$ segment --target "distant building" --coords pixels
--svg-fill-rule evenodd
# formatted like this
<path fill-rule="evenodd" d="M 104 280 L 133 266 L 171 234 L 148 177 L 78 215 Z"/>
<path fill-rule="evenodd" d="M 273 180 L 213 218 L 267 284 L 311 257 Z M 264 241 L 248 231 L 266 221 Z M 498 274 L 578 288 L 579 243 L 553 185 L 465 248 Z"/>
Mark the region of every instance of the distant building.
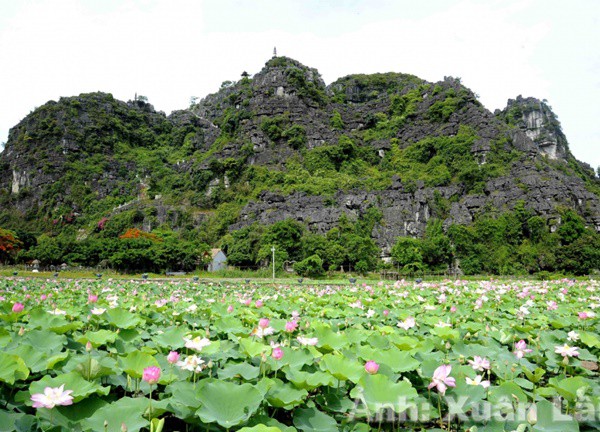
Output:
<path fill-rule="evenodd" d="M 213 271 L 223 270 L 227 268 L 227 263 L 226 265 L 227 257 L 221 249 L 211 249 L 210 253 L 211 261 L 208 265 L 207 270 L 212 272 Z"/>

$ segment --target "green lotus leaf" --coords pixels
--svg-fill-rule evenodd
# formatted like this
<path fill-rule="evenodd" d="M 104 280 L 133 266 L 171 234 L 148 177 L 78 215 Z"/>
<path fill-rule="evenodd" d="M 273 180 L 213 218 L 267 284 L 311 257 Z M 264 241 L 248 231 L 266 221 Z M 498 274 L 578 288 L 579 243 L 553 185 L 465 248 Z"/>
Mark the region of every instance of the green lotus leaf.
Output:
<path fill-rule="evenodd" d="M 15 381 L 28 379 L 29 374 L 29 370 L 22 358 L 17 355 L 0 352 L 0 381 L 4 382 L 11 385 L 15 383 Z"/>
<path fill-rule="evenodd" d="M 497 350 L 497 347 L 492 347 L 486 346 L 476 343 L 467 344 L 463 341 L 458 341 L 452 346 L 452 350 L 455 354 L 463 356 L 470 359 L 476 356 L 486 357 L 489 358 L 491 354 Z"/>
<path fill-rule="evenodd" d="M 11 334 L 4 328 L 0 328 L 0 347 L 4 347 L 9 344 L 12 340 Z"/>
<path fill-rule="evenodd" d="M 93 415 L 83 421 L 84 429 L 93 431 L 122 432 L 122 427 L 124 424 L 128 432 L 136 432 L 148 426 L 149 421 L 143 417 L 144 414 L 148 408 L 148 399 L 144 398 L 138 398 L 124 397 L 104 406 L 95 411 Z"/>
<path fill-rule="evenodd" d="M 368 340 L 368 342 L 369 346 L 377 350 L 385 350 L 389 348 L 390 346 L 390 341 L 388 337 L 380 334 L 373 334 Z"/>
<path fill-rule="evenodd" d="M 450 340 L 455 341 L 460 339 L 460 333 L 458 330 L 447 327 L 435 327 L 431 330 L 431 334 L 440 338 L 443 340 Z"/>
<path fill-rule="evenodd" d="M 258 377 L 260 372 L 260 369 L 246 362 L 240 363 L 227 363 L 223 368 L 218 370 L 218 375 L 220 379 L 242 378 L 245 380 L 252 380 Z"/>
<path fill-rule="evenodd" d="M 260 391 L 250 384 L 246 383 L 241 385 L 225 381 L 215 380 L 206 383 L 201 389 L 198 396 L 201 406 L 196 412 L 203 423 L 218 423 L 221 427 L 230 428 L 245 423 L 256 412 L 263 400 L 263 396 Z"/>
<path fill-rule="evenodd" d="M 350 328 L 346 329 L 345 334 L 347 341 L 351 344 L 357 345 L 367 340 L 369 336 L 362 327 L 358 328 Z"/>
<path fill-rule="evenodd" d="M 533 425 L 531 430 L 534 432 L 578 432 L 580 429 L 577 421 L 570 416 L 564 414 L 550 402 L 545 400 L 535 402 L 535 407 L 537 422 Z"/>
<path fill-rule="evenodd" d="M 570 402 L 576 402 L 578 397 L 578 393 L 585 393 L 586 388 L 590 387 L 591 383 L 586 379 L 582 377 L 576 376 L 578 377 L 571 377 L 560 380 L 556 378 L 551 378 L 549 381 L 549 385 L 556 389 L 559 394 Z"/>
<path fill-rule="evenodd" d="M 367 412 L 362 412 L 363 414 L 374 415 L 382 410 L 393 409 L 395 413 L 400 413 L 413 406 L 418 394 L 409 381 L 400 381 L 395 383 L 386 376 L 379 374 L 374 375 L 364 375 L 350 393 L 351 397 L 360 401 Z"/>
<path fill-rule="evenodd" d="M 518 377 L 517 377 L 513 379 L 514 384 L 515 383 L 520 387 L 527 390 L 533 390 L 534 386 L 534 384 L 530 381 L 526 379 Z"/>
<path fill-rule="evenodd" d="M 83 355 L 78 358 L 79 363 L 73 368 L 85 378 L 94 379 L 106 376 L 110 376 L 121 372 L 117 366 L 117 360 L 102 353 L 101 355 L 87 356 Z M 71 363 L 65 367 L 65 371 L 68 371 L 72 364 Z"/>
<path fill-rule="evenodd" d="M 238 336 L 247 335 L 249 330 L 244 326 L 240 320 L 232 316 L 226 316 L 216 320 L 212 326 L 219 332 L 226 333 Z"/>
<path fill-rule="evenodd" d="M 157 345 L 163 348 L 172 349 L 177 349 L 182 348 L 185 344 L 184 337 L 190 333 L 186 327 L 173 326 L 166 329 L 153 337 L 153 342 Z"/>
<path fill-rule="evenodd" d="M 407 336 L 402 336 L 395 334 L 390 336 L 390 342 L 394 344 L 398 349 L 409 351 L 415 348 L 420 344 L 419 340 L 413 337 Z"/>
<path fill-rule="evenodd" d="M 82 422 L 94 414 L 99 409 L 109 403 L 96 395 L 92 395 L 70 406 L 58 406 L 50 410 L 42 410 L 37 412 L 38 416 L 50 422 L 55 425 L 61 426 L 65 430 L 73 431 L 81 429 Z"/>
<path fill-rule="evenodd" d="M 63 316 L 54 315 L 40 309 L 35 309 L 31 311 L 30 318 L 27 325 L 30 328 L 37 328 L 51 331 L 55 333 L 62 334 L 80 329 L 84 324 L 80 321 L 69 321 Z"/>
<path fill-rule="evenodd" d="M 46 330 L 33 330 L 25 333 L 18 345 L 27 344 L 35 348 L 35 350 L 47 353 L 55 353 L 61 351 L 67 342 L 67 337 L 64 335 L 59 335 L 53 332 Z"/>
<path fill-rule="evenodd" d="M 105 397 L 109 392 L 111 387 L 104 387 L 96 382 L 90 382 L 86 380 L 77 372 L 70 372 L 70 373 L 59 375 L 55 377 L 45 376 L 41 379 L 30 384 L 29 389 L 29 394 L 43 393 L 46 387 L 50 387 L 55 388 L 64 385 L 64 390 L 71 390 L 74 404 L 92 394 L 104 395 Z"/>
<path fill-rule="evenodd" d="M 585 331 L 581 331 L 579 334 L 582 343 L 591 348 L 596 347 L 596 348 L 600 348 L 600 339 L 597 334 Z"/>
<path fill-rule="evenodd" d="M 266 395 L 266 399 L 270 405 L 279 408 L 290 409 L 304 402 L 308 395 L 307 391 L 303 389 L 298 389 L 289 383 L 285 383 L 279 379 L 275 379 Z"/>
<path fill-rule="evenodd" d="M 362 346 L 358 348 L 358 353 L 363 360 L 367 361 L 372 360 L 378 363 L 386 365 L 394 372 L 405 372 L 415 370 L 419 367 L 420 362 L 412 357 L 408 352 L 399 350 L 398 348 L 393 347 L 386 350 L 377 350 L 367 346 Z"/>
<path fill-rule="evenodd" d="M 26 414 L 23 413 L 11 412 L 3 410 L 0 410 L 0 432 L 13 432 L 17 430 L 15 426 L 15 422 L 20 419 Z"/>
<path fill-rule="evenodd" d="M 253 416 L 249 422 L 249 427 L 256 426 L 264 426 L 276 428 L 282 432 L 297 432 L 296 428 L 292 426 L 287 426 L 278 421 L 263 414 L 264 415 L 259 415 Z"/>
<path fill-rule="evenodd" d="M 37 350 L 31 345 L 24 344 L 10 350 L 10 351 L 24 359 L 27 366 L 33 372 L 40 372 L 54 367 L 56 363 L 62 361 L 68 357 L 70 353 L 65 352 L 54 354 L 45 351 Z"/>
<path fill-rule="evenodd" d="M 322 370 L 328 372 L 339 380 L 349 380 L 356 384 L 358 381 L 365 372 L 362 364 L 354 360 L 352 360 L 344 356 L 335 354 L 327 354 L 320 359 L 319 366 Z"/>
<path fill-rule="evenodd" d="M 263 353 L 267 353 L 267 354 L 271 351 L 271 347 L 260 342 L 249 338 L 241 338 L 239 341 L 240 346 L 244 349 L 248 356 L 253 357 L 259 357 Z"/>
<path fill-rule="evenodd" d="M 152 366 L 159 366 L 158 362 L 152 355 L 139 351 L 133 351 L 126 356 L 119 359 L 120 367 L 129 375 L 134 378 L 142 378 L 143 372 L 145 368 Z"/>
<path fill-rule="evenodd" d="M 179 404 L 189 408 L 192 410 L 191 414 L 194 414 L 201 404 L 199 398 L 199 393 L 202 388 L 209 380 L 201 380 L 200 382 L 194 383 L 187 381 L 179 381 L 169 384 L 165 389 L 165 394 L 171 394 L 170 403 L 173 404 Z"/>
<path fill-rule="evenodd" d="M 120 308 L 116 308 L 112 309 L 108 309 L 105 313 L 106 319 L 109 323 L 117 328 L 124 329 L 132 329 L 142 325 L 146 322 L 138 315 Z"/>
<path fill-rule="evenodd" d="M 336 420 L 332 417 L 324 413 L 313 407 L 314 408 L 300 409 L 294 410 L 293 422 L 297 429 L 308 432 L 337 432 L 338 428 Z"/>
<path fill-rule="evenodd" d="M 516 400 L 523 403 L 528 401 L 528 396 L 518 385 L 511 381 L 502 383 L 500 386 L 494 387 L 490 387 L 489 393 L 488 400 L 493 403 L 512 403 Z"/>
<path fill-rule="evenodd" d="M 256 384 L 255 386 L 257 390 L 259 390 L 263 397 L 265 396 L 273 384 L 274 380 L 268 377 L 264 377 L 266 378 L 261 378 Z"/>
<path fill-rule="evenodd" d="M 39 419 L 32 415 L 21 413 L 10 412 L 1 410 L 0 413 L 0 432 L 29 432 L 36 429 Z"/>
<path fill-rule="evenodd" d="M 239 428 L 239 432 L 282 432 L 282 431 L 279 427 L 275 427 L 267 426 L 263 424 L 259 424 L 252 427 L 244 427 L 240 429 Z"/>
<path fill-rule="evenodd" d="M 294 349 L 286 350 L 285 355 L 281 361 L 284 364 L 288 365 L 292 369 L 300 369 L 303 365 L 313 364 L 315 359 L 314 355 L 306 348 L 302 348 L 298 349 Z"/>
<path fill-rule="evenodd" d="M 542 378 L 545 374 L 547 372 L 543 369 L 538 367 L 532 373 L 528 368 L 524 367 L 523 366 L 523 371 L 526 375 L 527 379 L 533 383 L 539 383 Z"/>
<path fill-rule="evenodd" d="M 118 332 L 118 339 L 126 342 L 131 343 L 139 341 L 141 339 L 141 335 L 139 331 L 138 330 L 133 328 L 129 329 L 120 328 Z M 151 349 L 151 348 L 146 346 L 142 348 L 146 348 Z"/>
<path fill-rule="evenodd" d="M 213 340 L 209 345 L 203 348 L 202 347 L 201 354 L 204 355 L 210 355 L 220 353 L 222 352 L 221 347 L 221 341 L 217 340 Z"/>
<path fill-rule="evenodd" d="M 465 378 L 456 379 L 456 387 L 450 389 L 447 395 L 452 395 L 455 397 L 447 399 L 448 405 L 448 411 L 452 414 L 461 414 L 469 412 L 472 408 L 477 406 L 486 396 L 486 391 L 481 385 L 471 385 L 467 384 Z"/>
<path fill-rule="evenodd" d="M 334 332 L 329 326 L 323 325 L 314 326 L 315 331 L 314 336 L 318 338 L 318 346 L 324 348 L 328 350 L 339 350 L 349 345 L 349 343 L 345 336 L 342 334 Z"/>
<path fill-rule="evenodd" d="M 100 330 L 87 332 L 81 337 L 77 340 L 80 343 L 85 344 L 89 341 L 93 347 L 98 347 L 102 345 L 106 345 L 110 343 L 114 343 L 117 337 L 117 333 L 112 331 L 102 329 Z"/>
<path fill-rule="evenodd" d="M 554 353 L 555 347 L 560 346 L 564 344 L 564 332 L 558 331 L 556 330 L 551 332 L 545 331 L 540 332 L 540 343 L 541 349 Z"/>
<path fill-rule="evenodd" d="M 345 388 L 326 388 L 321 389 L 322 393 L 316 397 L 316 400 L 321 407 L 328 412 L 345 413 L 349 412 L 355 407 L 355 403 L 351 399 L 347 397 L 347 393 Z"/>
<path fill-rule="evenodd" d="M 304 389 L 309 391 L 319 387 L 330 386 L 334 385 L 336 380 L 332 375 L 326 372 L 317 371 L 313 372 L 307 372 L 291 367 L 286 367 L 285 372 L 286 378 L 298 388 Z"/>

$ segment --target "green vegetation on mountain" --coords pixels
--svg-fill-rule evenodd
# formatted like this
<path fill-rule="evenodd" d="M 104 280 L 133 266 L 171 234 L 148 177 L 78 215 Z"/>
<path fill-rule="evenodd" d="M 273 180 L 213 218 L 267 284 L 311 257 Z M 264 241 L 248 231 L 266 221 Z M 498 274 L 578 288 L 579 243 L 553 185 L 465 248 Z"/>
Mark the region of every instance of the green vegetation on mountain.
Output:
<path fill-rule="evenodd" d="M 252 79 L 245 74 L 239 82 L 225 81 L 219 91 L 187 109 L 164 116 L 141 97 L 126 103 L 100 92 L 51 101 L 31 113 L 11 130 L 6 149 L 0 156 L 0 226 L 6 242 L 2 261 L 30 262 L 36 258 L 44 264 L 106 265 L 121 270 L 191 269 L 202 264 L 210 247 L 223 247 L 230 265 L 250 268 L 270 264 L 272 246 L 276 246 L 276 262 L 309 277 L 341 269 L 363 272 L 389 267 L 405 272 L 526 273 L 553 271 L 581 274 L 600 268 L 596 252 L 600 222 L 600 184 L 592 169 L 572 158 L 558 121 L 547 104 L 531 98 L 511 100 L 507 109 L 494 115 L 482 107 L 474 94 L 453 77 L 432 84 L 411 75 L 395 73 L 345 76 L 326 87 L 317 71 L 286 57 L 275 57 Z M 128 238 L 132 228 L 153 235 Z"/>

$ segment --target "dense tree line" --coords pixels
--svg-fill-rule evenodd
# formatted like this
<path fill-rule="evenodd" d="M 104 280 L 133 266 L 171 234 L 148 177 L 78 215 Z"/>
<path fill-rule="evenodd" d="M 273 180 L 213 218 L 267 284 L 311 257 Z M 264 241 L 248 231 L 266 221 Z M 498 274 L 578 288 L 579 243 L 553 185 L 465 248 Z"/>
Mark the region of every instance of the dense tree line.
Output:
<path fill-rule="evenodd" d="M 393 268 L 408 275 L 459 271 L 467 275 L 487 274 L 516 275 L 552 272 L 573 275 L 590 274 L 600 269 L 600 237 L 574 210 L 562 209 L 560 222 L 552 233 L 546 220 L 534 214 L 519 201 L 512 212 L 482 214 L 469 226 L 444 224 L 441 219 L 430 218 L 422 238 L 399 237 L 391 252 L 392 263 L 383 263 L 380 250 L 371 237 L 372 230 L 382 219 L 381 211 L 373 206 L 358 220 L 352 221 L 343 213 L 335 227 L 322 235 L 312 232 L 299 222 L 288 218 L 268 226 L 255 224 L 227 233 L 227 222 L 214 232 L 157 230 L 149 233 L 129 226 L 137 221 L 135 214 L 100 220 L 95 231 L 84 238 L 77 238 L 77 231 L 67 230 L 35 236 L 30 233 L 0 229 L 0 258 L 3 263 L 26 263 L 37 259 L 44 265 L 59 265 L 64 263 L 89 267 L 101 265 L 121 271 L 138 271 L 159 272 L 167 270 L 191 270 L 203 266 L 209 259 L 209 243 L 221 246 L 227 257 L 228 264 L 245 269 L 256 269 L 272 265 L 272 248 L 275 247 L 276 269 L 293 268 L 299 275 L 314 277 L 341 270 L 348 272 L 365 274 L 376 270 Z"/>
<path fill-rule="evenodd" d="M 591 228 L 586 227 L 584 220 L 571 209 L 562 210 L 560 224 L 555 232 L 550 232 L 545 219 L 534 215 L 526 209 L 523 202 L 518 202 L 513 211 L 496 215 L 483 215 L 470 226 L 452 225 L 444 232 L 441 221 L 434 219 L 429 220 L 425 235 L 422 239 L 410 238 L 399 238 L 391 253 L 396 266 L 405 273 L 428 272 L 436 272 L 458 268 L 466 275 L 485 274 L 508 275 L 531 274 L 545 272 L 556 272 L 574 275 L 582 275 L 589 274 L 600 269 L 600 235 Z"/>

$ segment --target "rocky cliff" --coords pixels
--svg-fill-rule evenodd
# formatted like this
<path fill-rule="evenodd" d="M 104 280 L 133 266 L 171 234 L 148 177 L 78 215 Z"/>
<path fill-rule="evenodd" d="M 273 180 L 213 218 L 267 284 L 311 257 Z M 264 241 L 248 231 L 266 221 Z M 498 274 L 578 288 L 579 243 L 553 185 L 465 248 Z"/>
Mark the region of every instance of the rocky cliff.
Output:
<path fill-rule="evenodd" d="M 49 102 L 31 113 L 11 130 L 6 147 L 0 158 L 0 223 L 6 226 L 24 224 L 39 231 L 45 229 L 44 221 L 74 217 L 79 231 L 92 231 L 100 218 L 113 216 L 124 205 L 139 212 L 138 219 L 147 230 L 166 224 L 175 229 L 213 229 L 205 225 L 217 209 L 221 225 L 211 239 L 215 242 L 226 224 L 230 231 L 257 222 L 268 225 L 288 217 L 303 222 L 314 232 L 327 233 L 344 213 L 351 219 L 360 218 L 371 206 L 380 209 L 383 216 L 373 229 L 372 236 L 383 250 L 388 252 L 398 236 L 421 236 L 430 217 L 444 220 L 444 224 L 471 224 L 478 216 L 510 210 L 520 201 L 545 220 L 549 231 L 560 225 L 560 208 L 572 208 L 600 232 L 600 184 L 590 167 L 573 159 L 557 118 L 545 102 L 519 96 L 495 115 L 482 106 L 473 92 L 451 77 L 433 84 L 411 75 L 396 73 L 345 76 L 326 86 L 317 70 L 285 57 L 275 57 L 255 76 L 244 75 L 238 82 L 225 82 L 221 89 L 188 109 L 167 116 L 141 100 L 122 102 L 100 92 Z M 223 206 L 233 210 L 221 219 Z"/>

